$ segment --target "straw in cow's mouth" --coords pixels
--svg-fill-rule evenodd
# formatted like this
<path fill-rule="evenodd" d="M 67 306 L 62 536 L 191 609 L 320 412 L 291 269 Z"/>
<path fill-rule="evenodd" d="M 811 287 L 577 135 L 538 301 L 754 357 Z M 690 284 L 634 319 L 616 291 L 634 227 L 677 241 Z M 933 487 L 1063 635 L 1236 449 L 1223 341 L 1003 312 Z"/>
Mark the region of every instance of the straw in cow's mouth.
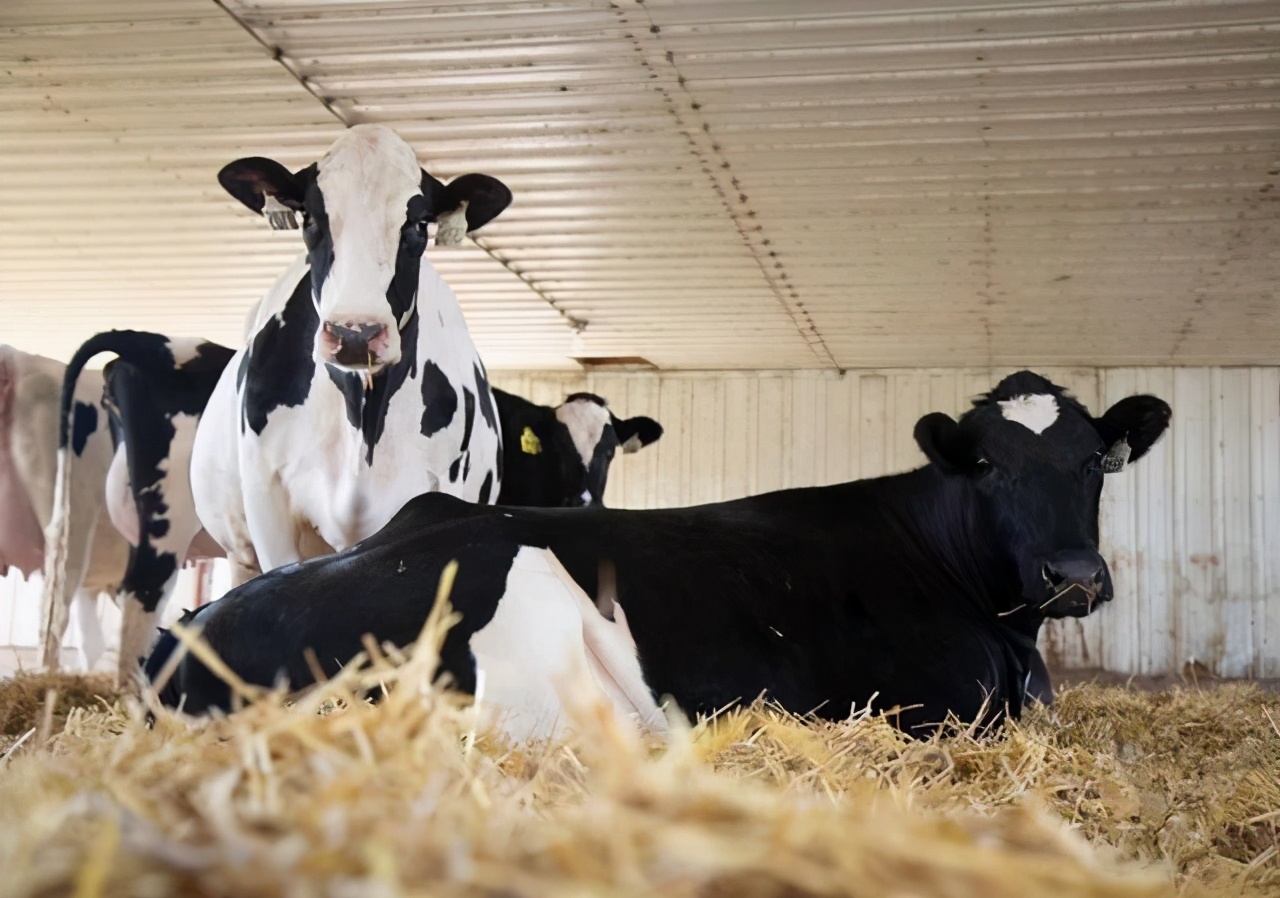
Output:
<path fill-rule="evenodd" d="M 1080 589 L 1086 594 L 1087 612 L 1091 612 L 1094 601 L 1097 595 L 1097 591 L 1091 591 L 1079 584 L 1071 584 L 1066 587 L 1055 594 L 1038 607 L 1042 610 L 1069 592 L 1073 589 Z"/>

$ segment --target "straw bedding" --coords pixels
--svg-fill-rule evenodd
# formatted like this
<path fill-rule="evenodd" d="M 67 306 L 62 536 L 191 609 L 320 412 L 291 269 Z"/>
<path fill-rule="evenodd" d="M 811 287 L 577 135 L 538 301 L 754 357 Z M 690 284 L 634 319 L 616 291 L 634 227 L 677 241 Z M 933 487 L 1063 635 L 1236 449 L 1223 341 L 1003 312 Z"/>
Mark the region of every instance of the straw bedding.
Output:
<path fill-rule="evenodd" d="M 142 703 L 77 679 L 23 677 L 0 684 L 7 757 L 0 766 L 0 892 L 11 895 L 432 896 L 883 896 L 1152 896 L 1172 894 L 1280 895 L 1280 697 L 1245 685 L 1144 695 L 1114 687 L 1082 686 L 1064 692 L 1052 712 L 1040 711 L 1000 734 L 911 744 L 878 719 L 865 717 L 838 724 L 804 722 L 760 705 L 692 730 L 678 724 L 665 748 L 620 729 L 596 708 L 575 708 L 576 736 L 561 745 L 512 747 L 474 729 L 475 713 L 458 698 L 425 683 L 435 659 L 425 650 L 404 664 L 383 659 L 286 702 L 273 695 L 226 719 L 190 723 L 161 710 L 149 729 Z M 375 706 L 357 699 L 367 687 L 400 682 Z M 58 705 L 47 712 L 46 685 L 58 690 Z"/>

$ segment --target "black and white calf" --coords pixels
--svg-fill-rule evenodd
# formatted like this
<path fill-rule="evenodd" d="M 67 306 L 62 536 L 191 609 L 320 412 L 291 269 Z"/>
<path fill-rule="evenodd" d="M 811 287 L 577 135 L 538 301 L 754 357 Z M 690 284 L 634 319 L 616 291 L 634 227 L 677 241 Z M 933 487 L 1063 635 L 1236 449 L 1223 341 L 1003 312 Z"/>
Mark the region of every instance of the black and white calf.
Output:
<path fill-rule="evenodd" d="M 788 490 L 694 508 L 647 510 L 485 508 L 430 494 L 410 501 L 388 526 L 350 551 L 264 575 L 191 616 L 213 648 L 246 681 L 270 686 L 283 673 L 295 687 L 312 681 L 303 650 L 310 647 L 329 672 L 361 650 L 362 633 L 401 645 L 415 638 L 430 609 L 439 572 L 453 558 L 461 564 L 451 601 L 463 618 L 446 639 L 442 663 L 462 689 L 477 690 L 507 712 L 506 727 L 514 737 L 552 732 L 560 710 L 554 685 L 558 671 L 586 678 L 620 712 L 656 719 L 653 697 L 669 694 L 689 714 L 703 714 L 765 694 L 791 711 L 839 719 L 871 701 L 911 734 L 929 733 L 951 712 L 964 721 L 991 722 L 1020 713 L 1038 631 L 1046 617 L 1084 616 L 1113 597 L 1109 571 L 1098 550 L 1098 513 L 1104 475 L 1142 457 L 1168 426 L 1170 406 L 1154 396 L 1128 396 L 1097 419 L 1055 384 L 1028 371 L 1007 378 L 957 421 L 939 412 L 921 418 L 914 435 L 930 464 L 909 473 L 824 487 Z M 161 698 L 197 712 L 229 703 L 227 688 L 194 659 L 185 658 Z M 172 634 L 159 641 L 147 669 L 158 671 L 174 648 Z"/>
<path fill-rule="evenodd" d="M 498 389 L 494 389 L 503 440 L 503 486 L 497 504 L 542 507 L 602 505 L 610 466 L 618 448 L 628 455 L 658 440 L 664 431 L 659 423 L 643 415 L 619 420 L 608 407 L 606 400 L 592 393 L 582 392 L 571 394 L 557 407 L 542 406 Z"/>
<path fill-rule="evenodd" d="M 290 226 L 299 212 L 307 251 L 275 285 L 253 316 L 253 333 L 221 378 L 198 430 L 192 464 L 193 489 L 198 516 L 240 572 L 270 569 L 352 544 L 380 529 L 411 496 L 438 490 L 480 503 L 495 501 L 500 491 L 500 436 L 491 389 L 455 296 L 424 256 L 430 225 L 436 225 L 436 243 L 455 243 L 496 216 L 510 203 L 510 192 L 499 181 L 484 175 L 464 175 L 445 185 L 421 169 L 413 150 L 393 132 L 381 126 L 361 125 L 346 131 L 319 162 L 293 173 L 270 159 L 250 158 L 228 164 L 218 175 L 223 186 L 250 209 L 267 215 L 274 226 Z"/>
<path fill-rule="evenodd" d="M 189 477 L 190 460 L 197 425 L 220 376 L 234 353 L 231 349 L 197 338 L 169 338 L 159 334 L 133 331 L 109 331 L 90 338 L 76 352 L 66 370 L 62 394 L 60 447 L 65 451 L 72 415 L 71 401 L 85 364 L 100 353 L 111 352 L 118 356 L 104 368 L 104 403 L 119 438 L 106 483 L 106 507 L 116 528 L 130 544 L 128 563 L 116 596 L 123 618 L 118 674 L 123 683 L 134 673 L 154 633 L 154 618 L 175 585 L 182 563 L 190 557 L 215 557 L 223 553 L 204 533 L 195 512 Z"/>

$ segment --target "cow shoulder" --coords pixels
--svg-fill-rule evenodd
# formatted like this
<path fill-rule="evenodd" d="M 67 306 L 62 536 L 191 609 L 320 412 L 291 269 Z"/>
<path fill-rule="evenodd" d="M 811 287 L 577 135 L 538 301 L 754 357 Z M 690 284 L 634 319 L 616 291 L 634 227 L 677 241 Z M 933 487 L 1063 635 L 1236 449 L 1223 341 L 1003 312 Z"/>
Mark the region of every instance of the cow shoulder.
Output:
<path fill-rule="evenodd" d="M 264 320 L 250 342 L 249 349 L 242 361 L 239 376 L 244 420 L 253 433 L 261 434 L 271 412 L 280 407 L 295 407 L 303 404 L 309 396 L 314 369 L 312 338 L 318 326 L 319 319 L 312 301 L 309 275 L 304 275 L 279 313 Z"/>

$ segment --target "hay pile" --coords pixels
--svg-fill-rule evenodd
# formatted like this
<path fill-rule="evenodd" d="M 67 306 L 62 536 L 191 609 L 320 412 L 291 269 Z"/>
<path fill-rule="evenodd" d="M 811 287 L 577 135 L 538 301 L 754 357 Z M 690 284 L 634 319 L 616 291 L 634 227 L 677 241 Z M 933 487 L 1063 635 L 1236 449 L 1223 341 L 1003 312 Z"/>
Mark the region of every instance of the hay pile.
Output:
<path fill-rule="evenodd" d="M 1001 737 L 912 744 L 877 719 L 812 725 L 759 706 L 691 732 L 677 725 L 669 748 L 655 749 L 590 708 L 577 710 L 578 736 L 565 745 L 513 748 L 471 730 L 475 716 L 455 697 L 421 685 L 433 660 L 420 657 L 398 667 L 381 660 L 372 672 L 347 674 L 287 706 L 269 698 L 227 719 L 191 725 L 162 711 L 150 730 L 136 701 L 73 710 L 57 734 L 34 733 L 0 765 L 0 891 L 10 895 L 443 896 L 910 896 L 1151 896 L 1171 894 L 1278 894 L 1280 867 L 1275 848 L 1280 812 L 1280 700 L 1247 687 L 1147 696 L 1112 688 L 1080 687 L 1065 694 L 1051 715 L 1041 713 Z M 371 683 L 401 682 L 375 707 L 354 698 Z"/>
<path fill-rule="evenodd" d="M 10 679 L 0 681 L 0 753 L 31 728 L 44 726 L 51 732 L 60 732 L 72 708 L 111 707 L 121 694 L 112 677 L 106 674 L 82 675 L 59 673 L 36 674 L 21 672 Z"/>

